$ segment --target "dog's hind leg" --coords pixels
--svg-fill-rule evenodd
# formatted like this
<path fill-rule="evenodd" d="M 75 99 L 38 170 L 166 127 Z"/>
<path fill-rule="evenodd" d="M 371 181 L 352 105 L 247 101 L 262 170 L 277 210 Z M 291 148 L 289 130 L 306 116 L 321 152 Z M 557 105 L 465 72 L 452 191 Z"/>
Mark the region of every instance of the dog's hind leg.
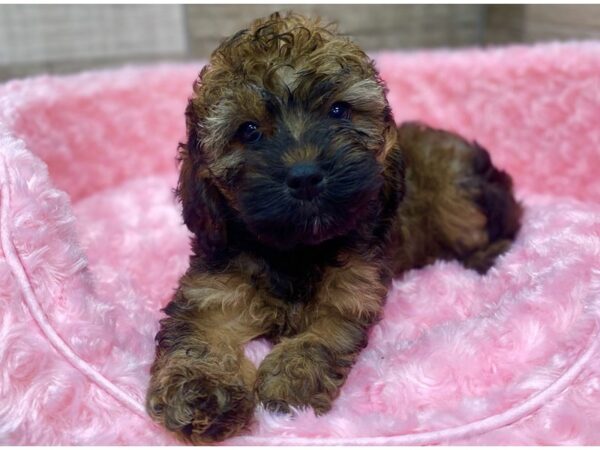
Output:
<path fill-rule="evenodd" d="M 511 176 L 493 166 L 488 152 L 476 143 L 470 143 L 454 133 L 434 129 L 418 123 L 406 123 L 398 128 L 399 144 L 403 150 L 406 163 L 405 198 L 398 210 L 393 233 L 397 252 L 392 259 L 396 273 L 430 263 L 437 259 L 457 259 L 467 266 L 483 274 L 493 265 L 495 258 L 509 247 L 519 228 L 522 207 L 513 196 Z"/>

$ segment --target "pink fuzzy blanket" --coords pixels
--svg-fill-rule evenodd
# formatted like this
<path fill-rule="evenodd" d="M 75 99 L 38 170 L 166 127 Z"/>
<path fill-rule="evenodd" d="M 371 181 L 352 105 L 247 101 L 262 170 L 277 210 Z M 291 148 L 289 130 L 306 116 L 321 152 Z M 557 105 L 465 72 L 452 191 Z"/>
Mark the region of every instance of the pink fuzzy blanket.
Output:
<path fill-rule="evenodd" d="M 294 418 L 257 411 L 250 435 L 228 441 L 237 444 L 600 444 L 600 176 L 600 43 L 589 42 L 478 50 L 378 54 L 376 61 L 390 89 L 389 97 L 397 120 L 417 119 L 464 134 L 490 149 L 495 162 L 514 176 L 518 196 L 525 205 L 524 223 L 515 245 L 485 277 L 452 262 L 443 262 L 407 273 L 393 283 L 382 322 L 372 329 L 369 345 L 360 357 L 332 411 L 321 418 L 302 410 Z M 188 261 L 188 237 L 171 191 L 176 179 L 175 148 L 184 133 L 184 107 L 200 64 L 134 68 L 10 82 L 0 88 L 0 444 L 164 444 L 176 441 L 147 418 L 142 407 L 159 317 Z M 255 342 L 246 351 L 257 362 L 269 351 L 265 342 Z"/>

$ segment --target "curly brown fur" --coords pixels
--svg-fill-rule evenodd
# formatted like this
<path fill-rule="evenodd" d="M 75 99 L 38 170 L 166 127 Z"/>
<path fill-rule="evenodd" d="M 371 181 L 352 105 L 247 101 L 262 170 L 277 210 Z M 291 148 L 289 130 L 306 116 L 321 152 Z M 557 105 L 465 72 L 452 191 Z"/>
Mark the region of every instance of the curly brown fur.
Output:
<path fill-rule="evenodd" d="M 391 277 L 439 259 L 459 259 L 466 267 L 485 272 L 508 246 L 518 230 L 521 208 L 512 195 L 511 177 L 493 166 L 486 150 L 453 134 L 412 122 L 396 127 L 386 97 L 386 89 L 371 60 L 353 43 L 317 21 L 295 15 L 273 14 L 224 41 L 201 72 L 186 110 L 188 141 L 180 147 L 181 169 L 178 190 L 185 223 L 195 235 L 190 266 L 161 322 L 147 403 L 150 416 L 183 439 L 196 443 L 216 442 L 240 432 L 249 424 L 256 403 L 279 412 L 310 405 L 318 414 L 329 410 L 360 350 L 366 345 L 368 328 L 378 320 Z M 257 369 L 243 356 L 243 344 L 262 335 L 277 344 Z"/>

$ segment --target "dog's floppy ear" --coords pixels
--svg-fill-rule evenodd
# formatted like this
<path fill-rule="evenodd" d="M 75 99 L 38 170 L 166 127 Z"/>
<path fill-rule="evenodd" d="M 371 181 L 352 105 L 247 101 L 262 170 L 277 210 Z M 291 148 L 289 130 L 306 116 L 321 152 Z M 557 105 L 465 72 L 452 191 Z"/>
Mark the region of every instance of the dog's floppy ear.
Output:
<path fill-rule="evenodd" d="M 182 205 L 183 218 L 186 225 L 195 235 L 194 250 L 202 256 L 208 262 L 217 258 L 227 246 L 226 211 L 225 199 L 211 181 L 203 152 L 201 137 L 198 128 L 198 118 L 191 99 L 186 109 L 187 142 L 179 145 L 180 172 L 176 194 Z"/>

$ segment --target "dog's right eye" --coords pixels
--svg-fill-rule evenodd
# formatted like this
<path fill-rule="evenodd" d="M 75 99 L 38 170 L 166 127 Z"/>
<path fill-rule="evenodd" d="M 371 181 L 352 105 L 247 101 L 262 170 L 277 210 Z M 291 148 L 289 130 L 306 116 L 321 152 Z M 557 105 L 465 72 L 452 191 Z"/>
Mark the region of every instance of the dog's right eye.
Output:
<path fill-rule="evenodd" d="M 245 143 L 254 143 L 261 139 L 262 134 L 259 130 L 258 124 L 254 122 L 246 122 L 241 125 L 238 131 L 238 135 L 241 141 Z"/>
<path fill-rule="evenodd" d="M 351 114 L 351 108 L 349 104 L 345 102 L 336 102 L 330 107 L 329 114 L 330 117 L 336 119 L 349 119 Z"/>

